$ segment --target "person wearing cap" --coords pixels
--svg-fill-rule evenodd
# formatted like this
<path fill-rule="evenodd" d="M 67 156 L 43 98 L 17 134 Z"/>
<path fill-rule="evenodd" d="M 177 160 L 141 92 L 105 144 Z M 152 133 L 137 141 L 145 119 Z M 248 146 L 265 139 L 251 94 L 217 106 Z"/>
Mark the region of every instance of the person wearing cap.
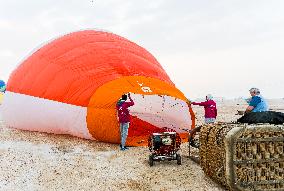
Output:
<path fill-rule="evenodd" d="M 213 97 L 211 94 L 207 94 L 209 95 L 206 95 L 206 101 L 202 102 L 191 102 L 191 104 L 196 105 L 203 106 L 205 111 L 205 123 L 214 123 L 216 119 L 217 115 L 217 107 L 215 101 L 214 102 Z"/>
<path fill-rule="evenodd" d="M 128 108 L 134 105 L 134 101 L 132 99 L 130 95 L 130 93 L 122 95 L 121 99 L 117 102 L 116 108 L 117 110 L 118 120 L 120 124 L 120 128 L 121 140 L 120 149 L 123 151 L 127 149 L 129 148 L 125 147 L 126 141 L 128 135 L 128 131 L 130 123 L 130 117 L 129 110 Z M 126 101 L 127 99 L 128 97 L 130 101 L 131 102 Z"/>
<path fill-rule="evenodd" d="M 249 90 L 251 97 L 252 98 L 247 99 L 247 101 L 249 105 L 246 109 L 245 113 L 255 112 L 259 112 L 268 111 L 268 105 L 265 99 L 261 96 L 260 91 L 258 88 L 252 88 Z"/>

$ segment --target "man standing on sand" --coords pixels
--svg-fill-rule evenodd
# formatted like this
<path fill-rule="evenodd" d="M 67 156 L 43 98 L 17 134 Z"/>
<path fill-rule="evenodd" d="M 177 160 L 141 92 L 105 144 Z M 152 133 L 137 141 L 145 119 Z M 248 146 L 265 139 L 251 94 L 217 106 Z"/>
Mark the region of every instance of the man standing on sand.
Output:
<path fill-rule="evenodd" d="M 205 123 L 214 123 L 216 119 L 217 115 L 217 109 L 215 101 L 213 100 L 213 96 L 210 94 L 209 93 L 206 97 L 206 101 L 204 102 L 196 103 L 198 102 L 193 102 L 190 104 L 196 105 L 203 106 L 205 111 Z"/>
<path fill-rule="evenodd" d="M 128 149 L 125 145 L 128 134 L 128 130 L 130 123 L 130 116 L 128 108 L 129 107 L 134 105 L 134 103 L 131 97 L 130 98 L 130 93 L 128 93 L 128 96 L 124 94 L 121 98 L 117 103 L 116 108 L 117 110 L 118 120 L 120 124 L 120 128 L 121 140 L 120 149 L 123 151 L 127 149 Z M 130 102 L 127 102 L 127 96 L 130 100 Z"/>
<path fill-rule="evenodd" d="M 247 101 L 249 105 L 246 109 L 245 113 L 255 112 L 259 112 L 268 111 L 268 105 L 266 101 L 260 94 L 260 90 L 257 88 L 252 88 L 249 90 L 251 97 L 251 98 L 247 100 Z"/>
<path fill-rule="evenodd" d="M 217 115 L 217 107 L 215 101 L 214 102 L 213 97 L 211 94 L 207 94 L 209 95 L 206 95 L 206 101 L 198 103 L 199 102 L 191 102 L 192 105 L 196 105 L 203 106 L 205 111 L 205 123 L 208 124 L 212 124 L 215 122 Z M 191 130 L 190 134 L 191 134 L 189 142 L 191 146 L 198 148 L 199 147 L 199 143 L 196 143 L 193 138 L 197 131 L 198 133 L 202 127 L 203 126 L 198 126 Z"/>

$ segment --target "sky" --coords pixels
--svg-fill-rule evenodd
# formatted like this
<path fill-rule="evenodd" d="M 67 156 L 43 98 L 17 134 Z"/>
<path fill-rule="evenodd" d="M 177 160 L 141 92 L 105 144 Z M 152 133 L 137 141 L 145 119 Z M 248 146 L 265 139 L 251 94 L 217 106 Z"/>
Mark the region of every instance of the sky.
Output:
<path fill-rule="evenodd" d="M 102 29 L 122 36 L 134 42 L 143 47 L 153 54 L 163 67 L 177 87 L 188 97 L 193 99 L 203 97 L 209 93 L 216 97 L 234 98 L 250 96 L 248 90 L 252 87 L 258 87 L 265 98 L 284 98 L 284 15 L 284 0 L 215 0 L 131 0 L 0 0 L 0 79 L 7 81 L 11 72 L 26 58 L 43 45 L 53 39 L 64 34 L 85 29 Z"/>

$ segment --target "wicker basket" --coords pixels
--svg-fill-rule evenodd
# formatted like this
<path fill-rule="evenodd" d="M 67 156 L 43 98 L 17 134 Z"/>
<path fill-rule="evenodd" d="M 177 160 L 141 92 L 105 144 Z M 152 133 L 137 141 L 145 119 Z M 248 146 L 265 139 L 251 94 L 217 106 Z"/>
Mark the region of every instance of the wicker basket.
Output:
<path fill-rule="evenodd" d="M 253 125 L 226 123 L 219 123 L 212 125 L 206 125 L 201 128 L 200 135 L 200 163 L 202 168 L 207 175 L 227 188 L 231 190 L 284 190 L 284 125 L 275 125 L 265 124 Z"/>

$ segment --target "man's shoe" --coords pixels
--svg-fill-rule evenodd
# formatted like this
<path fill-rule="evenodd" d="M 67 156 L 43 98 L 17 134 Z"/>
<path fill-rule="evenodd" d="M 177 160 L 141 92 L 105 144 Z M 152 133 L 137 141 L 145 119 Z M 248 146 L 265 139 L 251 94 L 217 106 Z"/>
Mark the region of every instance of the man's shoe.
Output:
<path fill-rule="evenodd" d="M 194 139 L 190 141 L 190 145 L 195 148 L 199 148 L 200 145 L 198 140 Z"/>
<path fill-rule="evenodd" d="M 121 147 L 120 149 L 121 151 L 125 151 L 127 149 L 125 147 Z"/>

